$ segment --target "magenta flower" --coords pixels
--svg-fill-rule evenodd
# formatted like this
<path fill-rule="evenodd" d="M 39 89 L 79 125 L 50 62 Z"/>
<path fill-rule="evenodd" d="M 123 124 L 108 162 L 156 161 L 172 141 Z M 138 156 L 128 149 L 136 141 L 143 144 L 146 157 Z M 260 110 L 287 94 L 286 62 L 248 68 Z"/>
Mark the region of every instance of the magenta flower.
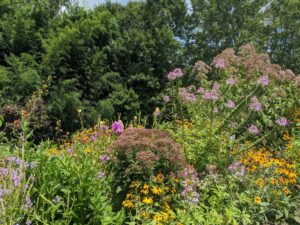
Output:
<path fill-rule="evenodd" d="M 277 119 L 276 122 L 278 125 L 283 126 L 287 126 L 288 125 L 288 121 L 285 117 L 281 117 Z"/>
<path fill-rule="evenodd" d="M 257 81 L 257 83 L 263 86 L 267 86 L 269 83 L 269 77 L 266 75 L 264 75 L 260 77 L 259 78 Z"/>
<path fill-rule="evenodd" d="M 108 155 L 104 155 L 99 158 L 103 161 L 107 161 L 111 159 L 110 158 Z"/>
<path fill-rule="evenodd" d="M 260 133 L 259 129 L 258 128 L 256 125 L 251 125 L 248 129 L 249 132 L 256 135 Z"/>
<path fill-rule="evenodd" d="M 226 63 L 224 59 L 218 58 L 214 63 L 215 68 L 224 69 L 226 67 Z"/>
<path fill-rule="evenodd" d="M 122 133 L 124 130 L 124 126 L 121 120 L 117 121 L 115 121 L 112 125 L 112 131 L 118 135 L 122 134 Z"/>
<path fill-rule="evenodd" d="M 163 100 L 167 103 L 170 101 L 170 97 L 168 96 L 163 96 Z"/>
<path fill-rule="evenodd" d="M 235 104 L 232 100 L 228 100 L 225 104 L 225 108 L 226 107 L 230 109 L 231 109 L 235 108 Z"/>

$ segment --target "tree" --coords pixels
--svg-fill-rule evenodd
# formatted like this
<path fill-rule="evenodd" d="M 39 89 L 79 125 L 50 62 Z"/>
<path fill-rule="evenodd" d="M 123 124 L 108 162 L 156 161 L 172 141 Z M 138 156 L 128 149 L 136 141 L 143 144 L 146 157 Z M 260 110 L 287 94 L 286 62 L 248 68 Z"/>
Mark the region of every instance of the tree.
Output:
<path fill-rule="evenodd" d="M 267 37 L 266 48 L 270 53 L 272 60 L 287 69 L 291 69 L 297 73 L 300 73 L 300 2 L 297 0 L 290 0 L 286 1 L 282 0 L 275 0 L 267 7 L 266 12 L 266 24 L 264 32 L 265 37 Z"/>
<path fill-rule="evenodd" d="M 213 56 L 219 53 L 226 48 L 232 48 L 236 49 L 243 44 L 250 42 L 258 43 L 258 35 L 262 30 L 264 26 L 263 22 L 264 14 L 263 8 L 268 2 L 268 0 L 221 0 L 223 1 L 215 0 L 192 0 L 194 26 L 194 29 L 189 38 L 188 43 L 188 48 L 193 56 L 197 59 L 201 58 L 207 62 L 211 60 Z"/>

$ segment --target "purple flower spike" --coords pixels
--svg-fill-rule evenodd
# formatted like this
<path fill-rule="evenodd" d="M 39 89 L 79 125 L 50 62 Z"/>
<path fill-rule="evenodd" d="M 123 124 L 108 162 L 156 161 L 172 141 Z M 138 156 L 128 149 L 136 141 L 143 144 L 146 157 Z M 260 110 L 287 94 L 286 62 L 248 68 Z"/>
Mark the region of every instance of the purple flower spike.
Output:
<path fill-rule="evenodd" d="M 285 117 L 281 117 L 277 119 L 276 122 L 278 125 L 283 126 L 287 126 L 288 125 L 288 121 Z"/>
<path fill-rule="evenodd" d="M 112 125 L 112 131 L 118 135 L 122 134 L 122 133 L 124 130 L 124 126 L 121 120 L 117 121 L 115 121 Z"/>

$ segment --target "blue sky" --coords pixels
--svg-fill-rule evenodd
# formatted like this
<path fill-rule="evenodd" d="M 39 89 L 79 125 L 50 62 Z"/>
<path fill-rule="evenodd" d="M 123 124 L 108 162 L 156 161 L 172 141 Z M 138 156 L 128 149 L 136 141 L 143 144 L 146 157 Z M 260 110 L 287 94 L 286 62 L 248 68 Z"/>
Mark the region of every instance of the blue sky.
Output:
<path fill-rule="evenodd" d="M 105 2 L 105 0 L 78 0 L 80 5 L 91 8 L 94 6 L 99 4 Z M 118 2 L 124 4 L 125 4 L 131 0 L 110 0 L 113 2 Z M 190 5 L 190 0 L 186 0 L 187 4 Z"/>

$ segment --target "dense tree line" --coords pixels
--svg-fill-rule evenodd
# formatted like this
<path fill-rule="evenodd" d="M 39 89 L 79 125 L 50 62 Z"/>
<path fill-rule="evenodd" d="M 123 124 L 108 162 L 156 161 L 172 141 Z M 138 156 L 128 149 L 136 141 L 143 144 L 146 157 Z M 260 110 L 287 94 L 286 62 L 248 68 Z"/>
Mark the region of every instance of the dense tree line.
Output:
<path fill-rule="evenodd" d="M 188 65 L 192 65 L 199 59 L 210 62 L 213 56 L 228 47 L 236 49 L 243 44 L 253 42 L 260 50 L 267 50 L 274 62 L 300 73 L 300 2 L 296 0 L 209 0 L 192 0 L 192 9 L 188 9 L 184 0 L 148 0 L 144 2 L 133 2 L 123 5 L 107 2 L 90 11 L 82 8 L 68 0 L 1 0 L 0 5 L 0 86 L 1 106 L 15 105 L 32 109 L 33 99 L 39 97 L 38 106 L 34 106 L 41 116 L 39 120 L 48 119 L 49 123 L 55 125 L 57 121 L 61 121 L 63 130 L 73 131 L 81 125 L 77 109 L 81 109 L 85 124 L 93 124 L 99 118 L 113 119 L 120 113 L 123 120 L 131 120 L 136 114 L 149 115 L 162 103 L 162 92 L 167 84 L 166 73 L 176 67 L 185 67 L 188 72 Z"/>

